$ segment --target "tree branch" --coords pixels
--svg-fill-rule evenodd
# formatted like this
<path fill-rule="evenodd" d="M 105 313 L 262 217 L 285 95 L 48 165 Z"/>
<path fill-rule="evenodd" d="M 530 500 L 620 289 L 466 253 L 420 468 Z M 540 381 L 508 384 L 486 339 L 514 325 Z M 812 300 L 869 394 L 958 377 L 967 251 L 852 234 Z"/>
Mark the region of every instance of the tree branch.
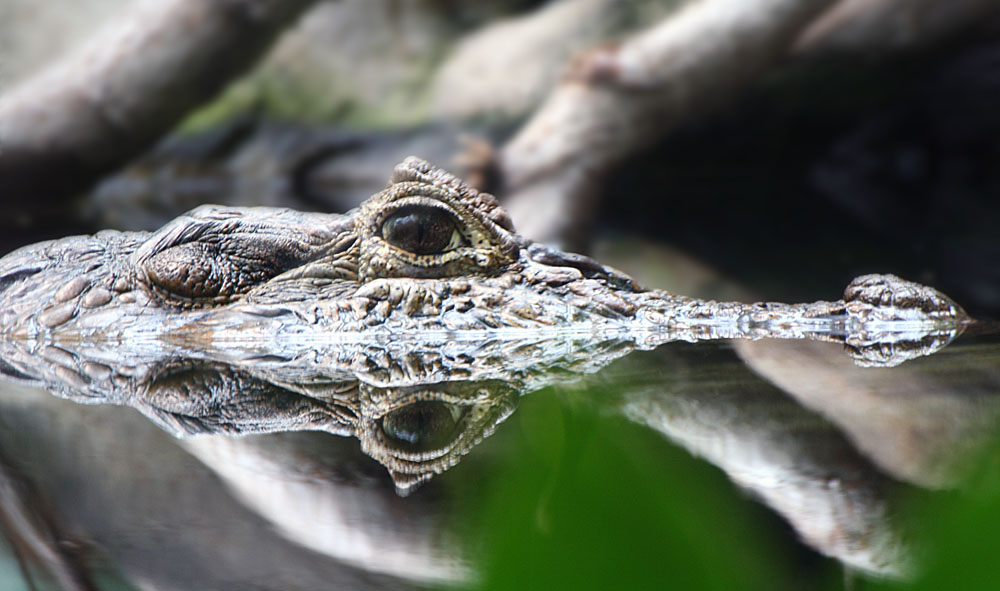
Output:
<path fill-rule="evenodd" d="M 507 196 L 506 204 L 520 232 L 537 239 L 574 242 L 587 232 L 587 211 L 596 197 L 595 180 L 608 169 L 659 138 L 671 128 L 722 101 L 754 80 L 759 73 L 784 55 L 804 28 L 834 0 L 699 0 L 658 25 L 615 46 L 599 48 L 582 57 L 539 110 L 497 156 Z M 548 219 L 538 208 L 559 213 Z"/>
<path fill-rule="evenodd" d="M 1000 5 L 993 0 L 951 0 L 947 2 L 936 0 L 840 0 L 807 28 L 796 43 L 795 51 L 815 54 L 824 51 L 862 51 L 868 55 L 921 48 L 964 31 L 997 24 L 1000 13 Z"/>
<path fill-rule="evenodd" d="M 28 214 L 81 191 L 100 176 L 152 144 L 197 105 L 213 97 L 229 80 L 251 66 L 285 27 L 315 0 L 150 0 L 143 3 L 85 49 L 0 97 L 0 192 L 6 205 Z"/>

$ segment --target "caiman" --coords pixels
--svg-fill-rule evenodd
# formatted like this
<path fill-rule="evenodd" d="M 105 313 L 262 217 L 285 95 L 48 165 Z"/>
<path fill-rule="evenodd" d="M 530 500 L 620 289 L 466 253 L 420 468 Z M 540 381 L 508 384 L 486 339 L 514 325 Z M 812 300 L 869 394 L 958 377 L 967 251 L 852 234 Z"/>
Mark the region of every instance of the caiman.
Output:
<path fill-rule="evenodd" d="M 284 209 L 200 207 L 153 233 L 108 231 L 27 246 L 0 260 L 0 374 L 40 385 L 75 401 L 132 405 L 177 436 L 221 432 L 236 434 L 306 429 L 358 436 L 365 451 L 387 466 L 402 491 L 448 468 L 511 413 L 518 397 L 572 374 L 591 373 L 635 348 L 649 348 L 669 341 L 714 338 L 810 338 L 841 342 L 862 365 L 893 365 L 940 348 L 967 326 L 968 318 L 959 306 L 936 290 L 887 275 L 866 275 L 850 283 L 842 300 L 801 304 L 712 302 L 639 287 L 631 277 L 584 256 L 562 252 L 517 235 L 510 220 L 495 198 L 414 157 L 397 166 L 386 189 L 346 215 L 303 213 Z M 412 425 L 431 428 L 421 435 Z"/>
<path fill-rule="evenodd" d="M 36 346 L 84 341 L 109 347 L 178 346 L 200 350 L 244 346 L 261 355 L 287 355 L 287 350 L 318 342 L 387 342 L 558 334 L 622 340 L 647 348 L 667 341 L 715 338 L 815 338 L 840 341 L 863 363 L 890 365 L 940 347 L 961 330 L 968 318 L 959 306 L 938 291 L 888 275 L 866 275 L 851 282 L 841 300 L 798 304 L 714 302 L 639 287 L 631 277 L 584 256 L 564 252 L 517 235 L 510 218 L 493 197 L 412 156 L 396 167 L 386 188 L 346 215 L 309 213 L 273 208 L 200 207 L 152 233 L 107 231 L 27 246 L 0 259 L 0 335 Z"/>
<path fill-rule="evenodd" d="M 808 338 L 840 342 L 861 365 L 893 365 L 942 347 L 970 322 L 960 307 L 936 290 L 887 275 L 868 275 L 852 281 L 841 300 L 803 304 L 712 302 L 639 287 L 631 277 L 586 257 L 559 251 L 517 235 L 509 217 L 494 198 L 412 157 L 397 167 L 386 189 L 346 215 L 304 213 L 283 209 L 203 206 L 152 233 L 108 231 L 32 245 L 0 258 L 0 374 L 34 384 L 77 402 L 133 406 L 173 435 L 244 434 L 310 430 L 357 437 L 362 451 L 386 467 L 400 494 L 451 468 L 513 413 L 521 396 L 599 369 L 633 350 L 680 339 L 737 338 Z M 717 462 L 737 480 L 776 507 L 807 539 L 817 528 L 788 507 L 847 509 L 828 521 L 849 534 L 818 537 L 842 544 L 819 547 L 857 568 L 891 574 L 901 554 L 896 536 L 883 525 L 881 486 L 856 480 L 858 466 L 839 454 L 833 468 L 823 464 L 831 447 L 804 437 L 803 421 L 812 416 L 768 387 L 764 406 L 795 420 L 790 432 L 769 415 L 762 428 L 748 423 L 745 408 L 713 391 L 709 403 L 673 392 L 662 396 L 622 395 L 625 416 L 674 436 L 694 431 L 697 454 L 732 441 L 752 457 L 751 465 Z M 760 474 L 762 464 L 782 485 L 770 488 L 746 476 Z M 879 562 L 866 558 L 887 545 L 889 558 Z M 738 400 L 754 400 L 754 392 L 739 391 Z M 305 520 L 313 534 L 316 515 Z"/>

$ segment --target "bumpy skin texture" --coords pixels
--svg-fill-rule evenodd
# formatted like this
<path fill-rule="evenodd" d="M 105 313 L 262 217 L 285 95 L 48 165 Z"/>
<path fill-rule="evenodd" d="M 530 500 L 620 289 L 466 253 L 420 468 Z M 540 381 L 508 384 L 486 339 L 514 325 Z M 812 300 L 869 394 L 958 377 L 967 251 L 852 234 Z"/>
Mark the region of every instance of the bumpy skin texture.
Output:
<path fill-rule="evenodd" d="M 638 287 L 630 277 L 588 258 L 536 244 L 514 233 L 510 219 L 493 197 L 414 157 L 396 167 L 387 188 L 344 216 L 278 209 L 202 206 L 153 233 L 107 232 L 32 245 L 0 259 L 0 335 L 35 342 L 101 342 L 109 345 L 153 340 L 179 342 L 201 349 L 268 340 L 271 349 L 296 340 L 365 339 L 419 339 L 428 332 L 505 331 L 580 331 L 602 338 L 613 336 L 647 346 L 678 339 L 779 337 L 831 339 L 847 343 L 865 360 L 865 347 L 873 341 L 916 343 L 903 358 L 940 347 L 967 321 L 962 309 L 936 290 L 889 276 L 865 276 L 852 282 L 841 301 L 798 304 L 710 302 Z M 887 364 L 901 360 L 881 353 L 872 363 Z"/>
<path fill-rule="evenodd" d="M 583 256 L 558 251 L 520 237 L 494 198 L 413 157 L 397 167 L 386 189 L 349 214 L 333 215 L 264 208 L 239 209 L 203 206 L 154 233 L 112 231 L 32 245 L 0 258 L 0 375 L 37 384 L 71 400 L 132 405 L 174 434 L 263 432 L 308 429 L 357 436 L 366 452 L 387 466 L 402 491 L 450 467 L 513 411 L 517 397 L 574 373 L 590 373 L 632 350 L 677 340 L 716 338 L 809 338 L 841 342 L 861 365 L 893 365 L 940 348 L 961 331 L 968 319 L 959 307 L 935 290 L 890 276 L 872 275 L 853 280 L 840 301 L 799 304 L 711 302 L 638 287 L 630 277 Z"/>
<path fill-rule="evenodd" d="M 572 375 L 592 373 L 633 350 L 629 343 L 583 338 L 489 338 L 454 340 L 444 337 L 397 343 L 326 343 L 289 359 L 273 355 L 235 358 L 249 351 L 240 345 L 220 350 L 187 350 L 181 347 L 151 347 L 140 342 L 136 347 L 106 349 L 99 343 L 83 342 L 34 345 L 17 339 L 0 339 L 0 375 L 45 388 L 57 396 L 85 404 L 108 404 L 134 407 L 175 437 L 215 434 L 236 435 L 309 430 L 359 438 L 362 450 L 386 467 L 401 493 L 454 466 L 514 411 L 519 397 L 551 384 L 567 382 Z"/>

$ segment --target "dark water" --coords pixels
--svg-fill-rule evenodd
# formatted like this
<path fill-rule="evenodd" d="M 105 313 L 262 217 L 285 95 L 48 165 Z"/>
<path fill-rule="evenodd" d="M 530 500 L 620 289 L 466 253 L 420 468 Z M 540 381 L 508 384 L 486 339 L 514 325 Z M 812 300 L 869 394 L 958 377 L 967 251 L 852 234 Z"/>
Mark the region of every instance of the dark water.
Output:
<path fill-rule="evenodd" d="M 257 372 L 217 364 L 179 363 L 149 379 L 135 377 L 136 396 L 101 399 L 2 382 L 0 444 L 3 546 L 1 589 L 51 588 L 262 589 L 368 589 L 425 587 L 762 589 L 924 588 L 970 576 L 966 589 L 988 581 L 994 562 L 983 551 L 1000 521 L 1000 473 L 995 443 L 1000 412 L 1000 335 L 987 331 L 961 337 L 940 352 L 887 369 L 858 368 L 837 344 L 768 340 L 727 343 L 671 343 L 650 351 L 594 351 L 588 363 L 549 363 L 545 372 L 520 371 L 514 379 L 384 387 L 312 373 Z"/>

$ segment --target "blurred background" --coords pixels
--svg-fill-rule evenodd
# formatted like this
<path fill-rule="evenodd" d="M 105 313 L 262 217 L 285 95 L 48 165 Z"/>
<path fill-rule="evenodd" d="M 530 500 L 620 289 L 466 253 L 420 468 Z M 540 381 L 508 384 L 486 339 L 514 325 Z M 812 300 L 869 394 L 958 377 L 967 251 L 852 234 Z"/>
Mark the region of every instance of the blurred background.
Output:
<path fill-rule="evenodd" d="M 412 153 L 464 175 L 504 199 L 522 233 L 588 251 L 595 236 L 621 233 L 670 244 L 768 296 L 798 299 L 834 293 L 861 272 L 893 272 L 940 287 L 975 312 L 992 316 L 1000 306 L 997 224 L 1000 58 L 996 4 L 987 0 L 857 0 L 794 2 L 595 0 L 465 2 L 432 0 L 164 3 L 86 0 L 85 5 L 2 0 L 0 18 L 5 166 L 0 171 L 5 251 L 36 238 L 109 228 L 152 229 L 198 203 L 264 204 L 333 211 L 347 210 L 383 185 L 393 164 Z"/>
<path fill-rule="evenodd" d="M 691 295 L 716 295 L 724 289 L 785 302 L 835 298 L 852 277 L 869 272 L 892 273 L 938 287 L 979 318 L 1000 318 L 1000 4 L 993 0 L 493 0 L 478 2 L 455 0 L 168 0 L 0 0 L 0 252 L 48 238 L 107 229 L 152 230 L 202 202 L 344 212 L 383 187 L 395 163 L 412 154 L 451 170 L 502 199 L 522 234 L 581 252 L 615 253 L 614 263 L 655 278 L 712 269 L 683 284 Z M 786 541 L 732 540 L 734 529 L 761 531 L 784 527 L 778 519 L 730 488 L 721 499 L 701 495 L 715 484 L 674 489 L 668 478 L 659 483 L 665 504 L 690 504 L 694 516 L 732 505 L 742 526 L 692 534 L 697 525 L 659 512 L 655 495 L 632 499 L 644 462 L 676 463 L 675 477 L 715 480 L 721 476 L 675 450 L 649 452 L 649 435 L 632 425 L 593 428 L 589 414 L 531 403 L 565 423 L 564 440 L 522 435 L 513 445 L 536 464 L 529 470 L 509 465 L 477 514 L 496 535 L 481 542 L 495 557 L 486 581 L 497 588 L 520 588 L 560 581 L 575 588 L 611 586 L 620 575 L 639 588 L 656 583 L 662 556 L 645 556 L 631 573 L 614 573 L 615 547 L 594 529 L 549 538 L 506 516 L 531 514 L 518 500 L 544 497 L 567 512 L 551 518 L 575 524 L 588 515 L 620 537 L 630 532 L 613 517 L 618 503 L 635 501 L 651 519 L 630 533 L 675 532 L 693 542 L 690 561 L 701 557 L 706 578 L 677 583 L 677 588 L 906 588 L 910 585 L 857 579 L 808 553 L 747 566 L 738 557 L 760 546 L 787 557 Z M 996 578 L 990 555 L 1000 508 L 995 462 L 986 461 L 969 492 L 932 498 L 910 490 L 914 514 L 941 516 L 933 527 L 955 543 L 936 557 L 923 589 L 949 588 L 959 573 L 972 578 L 960 588 L 986 588 Z M 596 451 L 562 485 L 543 480 L 552 454 L 582 447 Z M 527 582 L 503 565 L 530 560 L 538 578 Z M 531 548 L 563 548 L 544 562 Z M 575 505 L 579 490 L 605 491 Z M 603 559 L 591 572 L 578 565 Z"/>

